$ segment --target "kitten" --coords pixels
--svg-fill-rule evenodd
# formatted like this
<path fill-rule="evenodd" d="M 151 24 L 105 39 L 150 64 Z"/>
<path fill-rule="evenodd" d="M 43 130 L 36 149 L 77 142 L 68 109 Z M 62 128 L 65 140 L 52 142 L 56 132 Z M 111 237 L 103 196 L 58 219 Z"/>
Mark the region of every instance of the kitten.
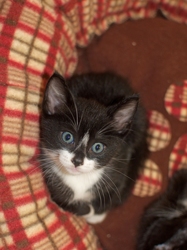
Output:
<path fill-rule="evenodd" d="M 168 188 L 164 194 L 148 208 L 143 217 L 140 226 L 140 231 L 137 250 L 187 250 L 187 169 L 183 169 L 176 172 L 170 181 Z"/>
<path fill-rule="evenodd" d="M 111 73 L 89 74 L 79 76 L 75 76 L 65 81 L 63 77 L 56 72 L 51 77 L 48 82 L 45 92 L 42 106 L 41 125 L 41 165 L 52 199 L 62 208 L 80 216 L 84 216 L 89 223 L 98 223 L 104 220 L 107 210 L 122 203 L 127 197 L 131 190 L 138 175 L 138 171 L 142 166 L 147 151 L 146 138 L 146 121 L 144 109 L 138 104 L 139 100 L 139 96 L 133 93 L 127 82 L 122 78 Z"/>

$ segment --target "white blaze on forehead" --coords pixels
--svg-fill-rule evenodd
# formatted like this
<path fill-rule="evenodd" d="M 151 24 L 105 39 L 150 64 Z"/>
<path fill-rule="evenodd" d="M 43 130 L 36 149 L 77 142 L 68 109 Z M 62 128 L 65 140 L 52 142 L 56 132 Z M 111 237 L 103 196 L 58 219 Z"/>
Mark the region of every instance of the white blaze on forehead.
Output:
<path fill-rule="evenodd" d="M 82 145 L 87 146 L 89 139 L 90 135 L 89 137 L 89 132 L 87 131 L 84 136 L 81 142 L 81 144 L 84 144 Z"/>
<path fill-rule="evenodd" d="M 84 135 L 82 139 L 79 143 L 77 147 L 76 146 L 76 150 L 79 148 L 83 145 L 85 148 L 87 146 L 90 136 L 88 130 Z"/>

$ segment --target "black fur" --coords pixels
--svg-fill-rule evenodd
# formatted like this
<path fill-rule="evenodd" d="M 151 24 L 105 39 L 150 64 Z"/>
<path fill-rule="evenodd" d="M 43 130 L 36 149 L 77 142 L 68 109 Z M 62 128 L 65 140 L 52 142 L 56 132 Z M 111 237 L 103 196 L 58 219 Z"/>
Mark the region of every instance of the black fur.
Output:
<path fill-rule="evenodd" d="M 99 164 L 98 168 L 104 168 L 106 173 L 111 180 L 107 179 L 107 177 L 103 176 L 104 181 L 100 180 L 97 186 L 95 185 L 92 189 L 96 197 L 91 201 L 97 215 L 111 208 L 120 204 L 126 199 L 135 183 L 139 170 L 142 166 L 147 153 L 146 134 L 146 119 L 145 112 L 141 105 L 138 105 L 139 96 L 134 94 L 134 92 L 129 86 L 126 80 L 111 73 L 89 74 L 78 76 L 74 76 L 66 81 L 58 73 L 54 73 L 49 80 L 44 96 L 41 119 L 41 147 L 56 150 L 66 147 L 69 152 L 73 152 L 80 139 L 89 130 L 91 137 L 89 141 L 89 146 L 99 139 L 106 147 L 105 152 L 97 156 L 92 154 L 88 149 L 80 149 L 76 154 L 76 161 L 80 155 L 86 156 L 90 159 L 96 159 Z M 87 214 L 89 210 L 88 204 L 80 200 L 75 202 L 71 202 L 74 194 L 70 188 L 66 186 L 58 176 L 54 173 L 52 163 L 51 167 L 40 164 L 53 200 L 60 206 L 69 211 L 79 215 Z M 70 131 L 74 134 L 75 140 L 74 145 L 64 145 L 59 137 L 61 131 Z M 51 104 L 49 94 L 52 84 L 56 84 L 57 88 L 55 103 Z M 80 127 L 76 126 L 72 126 L 70 119 L 72 113 L 76 120 L 76 113 L 75 102 L 77 109 L 78 119 L 80 123 Z M 128 120 L 121 124 L 120 111 L 126 109 Z M 98 137 L 97 132 L 108 124 L 109 128 Z M 49 158 L 43 149 L 40 157 L 45 160 Z M 63 92 L 63 101 L 60 100 L 58 94 Z M 100 190 L 100 196 L 98 193 L 98 186 Z M 53 176 L 50 175 L 53 171 Z"/>
<path fill-rule="evenodd" d="M 176 172 L 170 181 L 168 188 L 164 194 L 157 200 L 147 208 L 141 222 L 140 226 L 140 230 L 138 240 L 137 249 L 140 250 L 187 250 L 187 169 L 183 169 Z M 186 200 L 186 204 L 181 203 Z"/>

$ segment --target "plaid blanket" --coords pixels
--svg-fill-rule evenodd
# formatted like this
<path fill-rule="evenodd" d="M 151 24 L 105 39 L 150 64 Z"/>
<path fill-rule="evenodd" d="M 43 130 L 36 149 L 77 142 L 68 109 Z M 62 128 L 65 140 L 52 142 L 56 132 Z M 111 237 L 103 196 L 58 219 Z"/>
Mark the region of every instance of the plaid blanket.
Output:
<path fill-rule="evenodd" d="M 77 62 L 77 55 L 76 46 L 86 46 L 94 35 L 100 35 L 113 23 L 120 23 L 128 19 L 148 18 L 154 17 L 159 8 L 166 17 L 182 23 L 187 23 L 187 3 L 182 0 L 118 0 L 79 0 L 0 0 L 0 129 L 0 136 L 1 140 L 0 147 L 0 238 L 0 249 L 100 249 L 99 243 L 91 227 L 82 219 L 61 210 L 51 201 L 43 180 L 41 172 L 38 167 L 37 159 L 39 150 L 38 146 L 39 138 L 39 113 L 43 90 L 47 79 L 55 69 L 65 76 L 69 76 L 74 72 Z"/>

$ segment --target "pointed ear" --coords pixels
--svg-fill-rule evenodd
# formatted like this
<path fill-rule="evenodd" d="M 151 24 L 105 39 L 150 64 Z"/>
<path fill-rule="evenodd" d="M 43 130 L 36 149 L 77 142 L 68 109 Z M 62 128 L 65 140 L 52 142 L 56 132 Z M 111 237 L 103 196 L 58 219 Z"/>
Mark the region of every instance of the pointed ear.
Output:
<path fill-rule="evenodd" d="M 113 114 L 113 125 L 115 129 L 116 130 L 120 133 L 124 133 L 123 132 L 128 125 L 132 120 L 135 113 L 137 109 L 139 100 L 139 96 L 137 95 L 135 95 L 121 102 L 120 103 L 117 108 Z"/>
<path fill-rule="evenodd" d="M 51 115 L 57 113 L 62 112 L 63 108 L 65 108 L 65 105 L 67 101 L 69 94 L 69 92 L 66 84 L 64 79 L 58 72 L 54 72 L 54 73 L 50 78 L 47 84 L 46 89 L 44 94 L 43 103 L 43 111 L 48 114 Z"/>

